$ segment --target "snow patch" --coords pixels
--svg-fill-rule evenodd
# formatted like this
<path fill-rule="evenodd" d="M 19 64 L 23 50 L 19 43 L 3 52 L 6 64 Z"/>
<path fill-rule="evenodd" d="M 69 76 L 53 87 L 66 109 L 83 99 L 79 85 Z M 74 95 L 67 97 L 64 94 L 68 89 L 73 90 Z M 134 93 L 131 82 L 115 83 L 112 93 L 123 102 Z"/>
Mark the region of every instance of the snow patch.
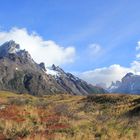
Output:
<path fill-rule="evenodd" d="M 54 76 L 60 76 L 60 73 L 57 71 L 53 70 L 49 68 L 46 68 L 46 73 L 51 75 Z"/>
<path fill-rule="evenodd" d="M 11 47 L 8 51 L 8 53 L 15 54 L 19 52 L 21 50 L 18 48 Z"/>
<path fill-rule="evenodd" d="M 114 85 L 110 87 L 110 90 L 117 89 L 119 87 Z"/>
<path fill-rule="evenodd" d="M 75 82 L 79 80 L 78 77 L 71 77 L 71 80 L 75 81 Z"/>

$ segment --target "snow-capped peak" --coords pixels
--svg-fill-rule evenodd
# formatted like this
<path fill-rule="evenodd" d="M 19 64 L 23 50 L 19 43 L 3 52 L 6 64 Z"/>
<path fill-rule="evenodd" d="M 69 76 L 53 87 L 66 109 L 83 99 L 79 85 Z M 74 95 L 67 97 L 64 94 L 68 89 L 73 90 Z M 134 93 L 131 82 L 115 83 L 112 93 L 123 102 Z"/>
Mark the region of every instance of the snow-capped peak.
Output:
<path fill-rule="evenodd" d="M 11 40 L 12 41 L 9 41 L 3 44 L 0 48 L 0 53 L 1 55 L 12 54 L 18 53 L 20 51 L 20 47 L 19 44 L 16 44 L 15 41 Z"/>

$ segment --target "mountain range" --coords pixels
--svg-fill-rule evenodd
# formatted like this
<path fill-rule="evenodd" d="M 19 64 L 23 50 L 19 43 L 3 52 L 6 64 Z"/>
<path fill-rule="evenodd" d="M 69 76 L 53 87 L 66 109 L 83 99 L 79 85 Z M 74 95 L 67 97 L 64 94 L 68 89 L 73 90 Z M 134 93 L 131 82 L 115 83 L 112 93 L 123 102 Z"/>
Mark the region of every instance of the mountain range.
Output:
<path fill-rule="evenodd" d="M 44 63 L 43 62 L 39 64 L 35 62 L 31 56 L 28 51 L 20 49 L 20 45 L 11 40 L 6 42 L 2 45 L 0 47 L 0 90 L 5 90 L 12 91 L 18 93 L 28 93 L 32 95 L 41 95 L 54 94 L 59 93 L 59 94 L 63 93 L 75 95 L 85 95 L 97 93 L 105 93 L 105 89 L 97 87 L 90 84 L 69 73 L 66 72 L 58 66 L 52 65 L 51 67 L 47 68 L 46 68 Z"/>
<path fill-rule="evenodd" d="M 109 87 L 108 91 L 112 93 L 120 93 L 135 94 L 140 94 L 140 75 L 136 75 L 132 73 L 127 73 L 122 79 L 121 81 L 112 82 L 111 86 Z"/>

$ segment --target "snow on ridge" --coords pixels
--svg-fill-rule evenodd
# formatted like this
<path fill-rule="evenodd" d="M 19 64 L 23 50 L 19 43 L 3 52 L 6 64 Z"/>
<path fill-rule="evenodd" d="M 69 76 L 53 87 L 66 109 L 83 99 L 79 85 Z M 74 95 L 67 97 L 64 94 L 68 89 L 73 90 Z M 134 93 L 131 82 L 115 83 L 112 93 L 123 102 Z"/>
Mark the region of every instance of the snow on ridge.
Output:
<path fill-rule="evenodd" d="M 60 73 L 57 71 L 53 70 L 49 68 L 46 68 L 46 73 L 51 75 L 54 76 L 60 76 Z"/>
<path fill-rule="evenodd" d="M 19 52 L 20 50 L 20 49 L 15 47 L 11 47 L 10 49 L 9 47 L 8 53 L 14 53 L 15 54 Z"/>

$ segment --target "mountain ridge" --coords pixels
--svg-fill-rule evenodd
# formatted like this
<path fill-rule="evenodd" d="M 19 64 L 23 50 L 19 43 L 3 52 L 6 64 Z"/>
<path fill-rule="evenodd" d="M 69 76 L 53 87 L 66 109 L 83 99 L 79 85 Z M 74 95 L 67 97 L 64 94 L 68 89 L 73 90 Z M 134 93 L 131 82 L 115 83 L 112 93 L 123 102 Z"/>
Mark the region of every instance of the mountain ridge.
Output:
<path fill-rule="evenodd" d="M 138 75 L 131 73 L 127 73 L 122 79 L 121 81 L 117 81 L 112 83 L 108 90 L 110 91 L 108 92 L 115 93 L 120 93 L 135 94 L 140 94 L 140 75 Z"/>
<path fill-rule="evenodd" d="M 22 50 L 20 49 L 20 45 L 15 43 L 15 41 L 11 40 L 0 46 L 0 75 L 1 73 L 0 82 L 0 90 L 6 90 L 13 91 L 19 93 L 28 93 L 34 95 L 38 95 L 64 93 L 76 95 L 86 95 L 94 93 L 105 93 L 104 89 L 96 87 L 76 77 L 70 73 L 63 72 L 65 71 L 59 67 L 54 65 L 53 64 L 51 68 L 46 68 L 44 63 L 42 61 L 39 65 L 33 60 L 31 56 L 26 50 Z"/>

